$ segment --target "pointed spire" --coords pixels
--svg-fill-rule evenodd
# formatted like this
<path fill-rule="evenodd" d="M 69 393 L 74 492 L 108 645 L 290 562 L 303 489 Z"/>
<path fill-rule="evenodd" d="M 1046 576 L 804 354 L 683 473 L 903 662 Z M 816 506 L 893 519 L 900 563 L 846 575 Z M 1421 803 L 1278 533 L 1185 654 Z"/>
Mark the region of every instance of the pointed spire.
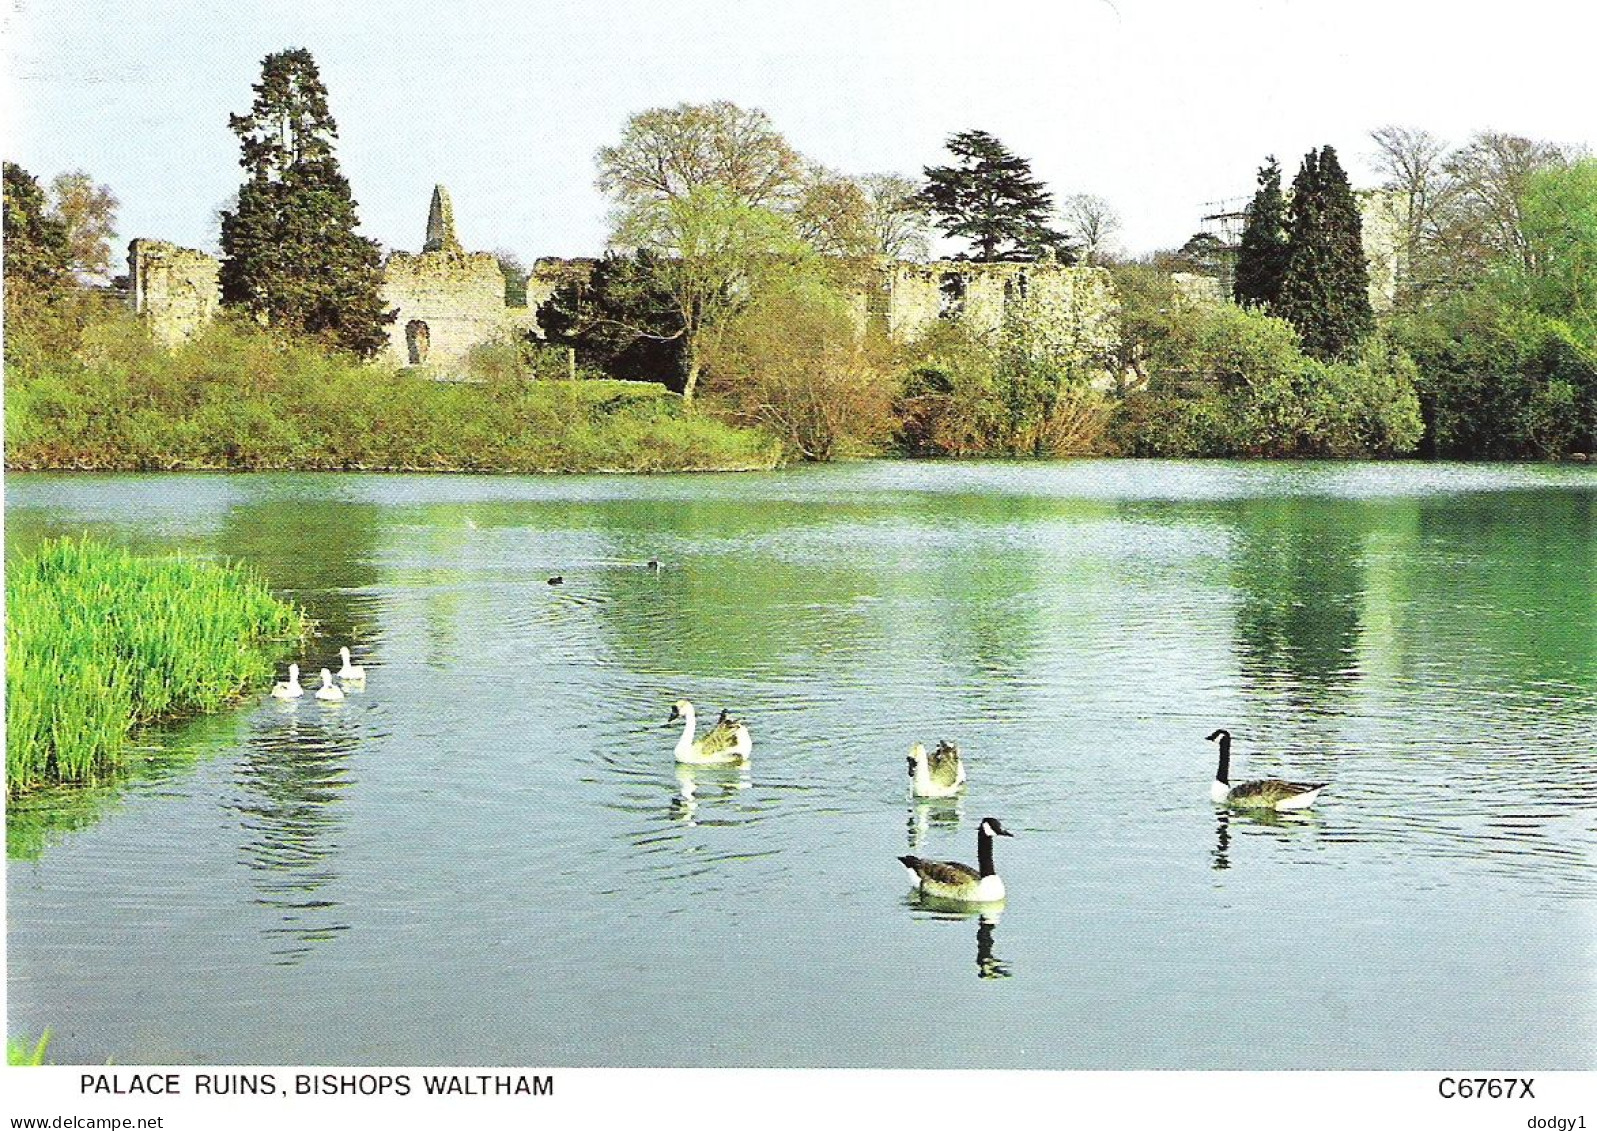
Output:
<path fill-rule="evenodd" d="M 458 251 L 462 249 L 455 233 L 452 205 L 447 189 L 441 184 L 435 186 L 429 211 L 425 242 L 422 249 L 424 253 L 443 250 Z"/>

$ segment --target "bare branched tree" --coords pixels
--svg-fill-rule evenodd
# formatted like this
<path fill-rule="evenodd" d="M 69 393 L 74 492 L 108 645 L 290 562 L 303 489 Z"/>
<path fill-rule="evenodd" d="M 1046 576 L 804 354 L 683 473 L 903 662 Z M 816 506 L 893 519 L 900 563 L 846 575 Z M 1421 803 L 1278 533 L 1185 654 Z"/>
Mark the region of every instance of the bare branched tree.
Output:
<path fill-rule="evenodd" d="M 1063 202 L 1062 217 L 1065 231 L 1080 247 L 1080 255 L 1083 262 L 1095 264 L 1115 256 L 1117 249 L 1117 239 L 1121 226 L 1119 215 L 1108 201 L 1099 196 L 1091 194 L 1073 194 Z"/>

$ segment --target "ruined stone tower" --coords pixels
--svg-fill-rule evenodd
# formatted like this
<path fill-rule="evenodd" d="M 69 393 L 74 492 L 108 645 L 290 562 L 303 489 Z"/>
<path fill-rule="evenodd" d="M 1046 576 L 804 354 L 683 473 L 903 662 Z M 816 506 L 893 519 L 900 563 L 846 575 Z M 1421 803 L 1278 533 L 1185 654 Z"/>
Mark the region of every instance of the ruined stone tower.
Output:
<path fill-rule="evenodd" d="M 461 246 L 456 236 L 452 205 L 447 189 L 441 184 L 435 186 L 429 210 L 423 253 L 441 251 L 461 251 Z"/>

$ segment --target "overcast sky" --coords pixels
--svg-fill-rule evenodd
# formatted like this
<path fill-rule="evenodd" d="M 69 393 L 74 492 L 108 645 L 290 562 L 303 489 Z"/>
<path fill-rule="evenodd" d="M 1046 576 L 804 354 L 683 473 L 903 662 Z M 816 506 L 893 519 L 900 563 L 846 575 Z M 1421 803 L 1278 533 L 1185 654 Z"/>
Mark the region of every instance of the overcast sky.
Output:
<path fill-rule="evenodd" d="M 1001 0 L 783 0 L 521 0 L 477 3 L 413 2 L 10 0 L 5 19 L 5 154 L 42 179 L 81 167 L 120 197 L 120 241 L 147 235 L 214 251 L 217 210 L 242 179 L 227 115 L 248 110 L 263 56 L 288 47 L 308 47 L 320 66 L 340 132 L 338 153 L 359 204 L 364 233 L 393 249 L 419 250 L 432 185 L 449 186 L 462 242 L 470 249 L 508 249 L 524 257 L 595 254 L 606 240 L 605 201 L 593 186 L 595 149 L 616 139 L 627 116 L 649 107 L 721 99 L 763 109 L 800 152 L 844 173 L 908 172 L 945 161 L 949 133 L 984 128 L 1026 159 L 1059 198 L 1082 191 L 1105 196 L 1123 217 L 1123 243 L 1134 253 L 1179 244 L 1196 229 L 1206 202 L 1251 193 L 1255 168 L 1273 152 L 1290 175 L 1307 148 L 1334 144 L 1357 187 L 1374 184 L 1367 132 L 1386 123 L 1423 127 L 1453 142 L 1488 128 L 1597 148 L 1597 100 L 1590 76 L 1597 4 L 1531 0 L 1494 4 L 1351 0 L 1333 3 L 1280 0 L 1057 0 L 1049 5 Z"/>

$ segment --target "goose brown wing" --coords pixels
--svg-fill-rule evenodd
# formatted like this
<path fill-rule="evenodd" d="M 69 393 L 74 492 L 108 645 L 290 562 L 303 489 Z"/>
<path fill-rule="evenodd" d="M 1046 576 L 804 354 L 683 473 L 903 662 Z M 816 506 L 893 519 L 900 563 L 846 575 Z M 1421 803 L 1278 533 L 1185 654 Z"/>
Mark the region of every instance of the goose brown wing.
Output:
<path fill-rule="evenodd" d="M 1263 780 L 1241 783 L 1232 787 L 1228 799 L 1234 801 L 1254 801 L 1272 803 L 1287 799 L 1322 788 L 1327 783 L 1307 783 L 1291 782 L 1279 779 L 1265 779 Z"/>
<path fill-rule="evenodd" d="M 943 885 L 956 886 L 980 881 L 980 874 L 974 869 L 960 863 L 948 861 L 934 861 L 912 856 L 899 858 L 905 865 L 923 878 Z"/>
<path fill-rule="evenodd" d="M 736 721 L 724 718 L 696 744 L 701 753 L 706 755 L 720 753 L 733 748 L 737 743 L 737 730 L 739 725 Z"/>
<path fill-rule="evenodd" d="M 958 749 L 943 742 L 929 755 L 928 762 L 929 776 L 935 784 L 945 787 L 951 787 L 957 784 L 960 765 Z"/>

